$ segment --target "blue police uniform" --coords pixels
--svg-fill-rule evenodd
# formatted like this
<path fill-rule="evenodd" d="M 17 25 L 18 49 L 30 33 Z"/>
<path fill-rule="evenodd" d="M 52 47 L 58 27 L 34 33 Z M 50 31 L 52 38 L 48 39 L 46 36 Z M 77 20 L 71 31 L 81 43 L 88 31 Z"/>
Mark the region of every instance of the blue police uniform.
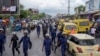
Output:
<path fill-rule="evenodd" d="M 55 30 L 52 30 L 51 35 L 52 39 L 52 43 L 53 41 L 54 43 L 55 44 L 56 32 Z"/>
<path fill-rule="evenodd" d="M 37 35 L 41 34 L 40 33 L 40 27 L 41 26 L 37 25 Z"/>
<path fill-rule="evenodd" d="M 60 39 L 61 47 L 62 56 L 66 56 L 65 55 L 66 48 L 67 40 L 63 35 Z"/>
<path fill-rule="evenodd" d="M 43 45 L 44 47 L 45 45 L 45 50 L 46 56 L 50 56 L 51 52 L 51 47 L 52 43 L 51 39 L 47 38 L 45 38 Z"/>
<path fill-rule="evenodd" d="M 24 56 L 28 56 L 28 48 L 31 48 L 32 44 L 29 37 L 27 36 L 23 36 L 25 37 L 22 37 L 19 43 L 20 45 L 22 41 L 23 43 L 23 48 Z"/>
<path fill-rule="evenodd" d="M 0 50 L 1 56 L 2 56 L 3 52 L 3 47 L 5 39 L 5 36 L 2 34 L 0 34 Z"/>
<path fill-rule="evenodd" d="M 62 38 L 62 32 L 60 32 L 57 34 L 58 40 L 59 43 L 60 41 L 61 36 Z"/>
<path fill-rule="evenodd" d="M 49 28 L 49 32 L 51 36 L 52 29 L 52 26 L 50 24 Z"/>

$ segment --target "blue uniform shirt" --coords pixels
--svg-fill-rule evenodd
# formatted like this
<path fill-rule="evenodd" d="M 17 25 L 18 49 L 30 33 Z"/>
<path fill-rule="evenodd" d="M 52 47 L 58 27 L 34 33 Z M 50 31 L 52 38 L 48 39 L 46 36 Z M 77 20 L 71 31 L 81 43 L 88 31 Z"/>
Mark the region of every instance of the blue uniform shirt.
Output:
<path fill-rule="evenodd" d="M 40 27 L 41 26 L 37 25 L 37 31 L 40 31 Z"/>
<path fill-rule="evenodd" d="M 60 39 L 62 36 L 62 32 L 60 32 L 57 34 L 58 40 L 59 42 L 60 40 Z"/>
<path fill-rule="evenodd" d="M 63 35 L 60 39 L 61 47 L 62 48 L 66 49 L 67 40 Z"/>
<path fill-rule="evenodd" d="M 28 49 L 30 44 L 30 47 L 32 43 L 31 42 L 29 37 L 27 36 L 25 36 L 21 38 L 20 43 L 23 42 L 23 48 L 24 48 Z"/>
<path fill-rule="evenodd" d="M 43 46 L 44 45 L 45 46 L 45 50 L 51 50 L 51 47 L 52 43 L 51 39 L 47 38 L 45 39 L 44 40 Z"/>
<path fill-rule="evenodd" d="M 54 30 L 52 30 L 51 35 L 54 39 L 56 36 L 56 31 Z"/>
<path fill-rule="evenodd" d="M 5 36 L 2 34 L 0 34 L 0 49 L 4 43 L 5 39 Z"/>

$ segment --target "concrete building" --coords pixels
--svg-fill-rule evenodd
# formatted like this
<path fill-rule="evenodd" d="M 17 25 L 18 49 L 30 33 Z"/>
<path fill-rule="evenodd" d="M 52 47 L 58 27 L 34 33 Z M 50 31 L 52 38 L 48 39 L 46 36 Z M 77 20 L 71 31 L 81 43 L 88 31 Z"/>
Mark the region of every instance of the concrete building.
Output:
<path fill-rule="evenodd" d="M 100 9 L 100 0 L 90 0 L 86 2 L 86 12 L 97 11 L 99 11 Z"/>
<path fill-rule="evenodd" d="M 19 12 L 19 0 L 0 0 L 0 14 L 10 14 L 12 12 L 14 14 L 18 14 Z"/>
<path fill-rule="evenodd" d="M 35 15 L 39 14 L 39 13 L 38 9 L 30 8 L 29 11 L 30 11 Z"/>

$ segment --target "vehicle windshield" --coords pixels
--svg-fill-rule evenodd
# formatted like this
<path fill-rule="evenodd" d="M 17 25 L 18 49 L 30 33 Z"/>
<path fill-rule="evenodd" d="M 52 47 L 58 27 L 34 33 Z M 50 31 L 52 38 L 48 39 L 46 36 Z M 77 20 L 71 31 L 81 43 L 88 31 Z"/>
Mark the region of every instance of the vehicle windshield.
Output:
<path fill-rule="evenodd" d="M 72 30 L 72 29 L 76 30 L 76 26 L 74 25 L 66 25 L 66 30 Z"/>
<path fill-rule="evenodd" d="M 89 26 L 89 22 L 87 21 L 83 21 L 85 22 L 80 22 L 79 25 L 82 26 Z"/>
<path fill-rule="evenodd" d="M 95 43 L 97 42 L 93 39 L 89 39 L 91 40 L 81 40 L 79 41 L 79 45 L 87 46 L 88 44 L 88 46 L 93 45 L 97 44 Z"/>

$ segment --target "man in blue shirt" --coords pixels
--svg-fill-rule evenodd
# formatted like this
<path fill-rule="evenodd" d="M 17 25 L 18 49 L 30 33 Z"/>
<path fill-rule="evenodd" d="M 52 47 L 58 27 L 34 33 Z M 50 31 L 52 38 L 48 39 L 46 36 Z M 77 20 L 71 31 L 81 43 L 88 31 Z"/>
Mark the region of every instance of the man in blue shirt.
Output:
<path fill-rule="evenodd" d="M 38 37 L 39 37 L 41 29 L 40 31 L 40 25 L 38 23 L 36 27 L 37 29 L 36 28 L 37 32 Z"/>
<path fill-rule="evenodd" d="M 21 42 L 23 42 L 23 50 L 24 56 L 28 56 L 28 48 L 31 49 L 32 45 L 32 44 L 29 37 L 27 36 L 28 34 L 27 30 L 26 32 L 25 30 L 24 35 L 21 39 L 19 43 L 20 46 Z"/>
<path fill-rule="evenodd" d="M 66 33 L 63 33 L 63 35 L 60 39 L 61 48 L 62 56 L 65 56 L 65 52 L 67 48 L 66 49 L 67 45 L 66 47 L 67 43 Z"/>
<path fill-rule="evenodd" d="M 2 56 L 4 47 L 5 38 L 5 34 L 3 34 L 3 29 L 0 29 L 0 56 Z"/>
<path fill-rule="evenodd" d="M 49 34 L 46 34 L 43 44 L 43 47 L 42 52 L 45 46 L 45 50 L 46 56 L 50 56 L 51 53 L 52 43 L 51 39 L 49 38 Z"/>
<path fill-rule="evenodd" d="M 55 44 L 56 32 L 54 27 L 51 32 L 52 42 L 53 44 L 54 42 L 54 46 Z"/>
<path fill-rule="evenodd" d="M 59 46 L 60 48 L 61 43 L 60 45 L 60 39 L 63 35 L 62 34 L 62 30 L 59 30 L 58 34 L 57 35 L 57 46 L 55 46 L 55 48 L 54 52 L 56 52 L 56 50 Z"/>

